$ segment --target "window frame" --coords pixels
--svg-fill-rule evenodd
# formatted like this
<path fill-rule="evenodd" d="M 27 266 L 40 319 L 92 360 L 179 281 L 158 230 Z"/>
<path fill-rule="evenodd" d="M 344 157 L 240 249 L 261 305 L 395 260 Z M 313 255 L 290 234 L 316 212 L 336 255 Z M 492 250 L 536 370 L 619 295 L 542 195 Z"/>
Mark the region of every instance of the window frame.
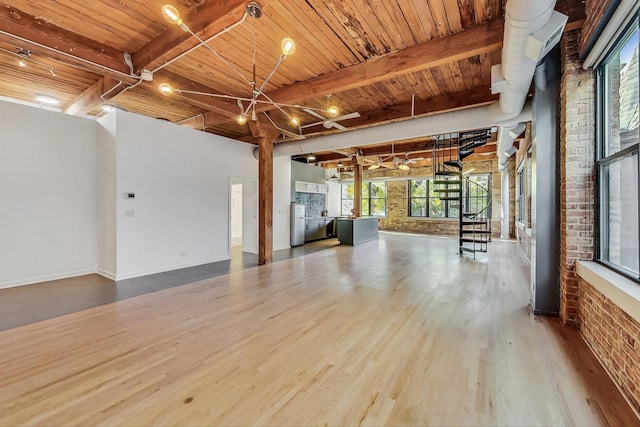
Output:
<path fill-rule="evenodd" d="M 455 203 L 457 201 L 452 201 L 446 200 L 442 201 L 444 204 L 444 216 L 431 216 L 431 206 L 430 199 L 440 199 L 436 196 L 431 196 L 433 183 L 432 184 L 433 178 L 419 178 L 417 179 L 411 179 L 407 180 L 408 184 L 407 192 L 408 191 L 407 203 L 408 201 L 407 209 L 409 218 L 426 218 L 438 220 L 449 220 L 458 219 L 460 215 L 450 216 L 451 210 L 459 209 L 450 207 L 451 202 Z M 425 181 L 425 197 L 413 197 L 411 193 L 412 185 L 415 181 Z M 413 199 L 425 200 L 425 215 L 413 215 L 411 207 Z M 447 184 L 445 188 L 449 188 L 449 184 Z"/>
<path fill-rule="evenodd" d="M 636 273 L 622 266 L 611 262 L 603 258 L 604 247 L 609 243 L 604 241 L 608 238 L 608 224 L 604 224 L 607 218 L 604 212 L 606 205 L 603 201 L 608 200 L 609 195 L 604 187 L 605 180 L 603 176 L 605 169 L 626 157 L 635 155 L 639 164 L 638 168 L 640 171 L 640 141 L 613 154 L 606 155 L 609 129 L 609 88 L 607 68 L 614 55 L 618 55 L 623 47 L 636 31 L 640 32 L 640 14 L 636 13 L 627 26 L 612 44 L 607 54 L 596 68 L 595 77 L 596 82 L 595 103 L 596 128 L 595 149 L 596 158 L 595 165 L 595 197 L 594 218 L 595 226 L 594 241 L 595 245 L 594 252 L 595 261 L 616 272 L 640 284 L 640 270 Z M 640 213 L 640 172 L 637 185 L 638 197 L 638 210 Z M 640 246 L 640 216 L 637 223 L 638 231 L 637 241 Z M 638 253 L 638 264 L 640 267 L 640 247 Z"/>
<path fill-rule="evenodd" d="M 361 217 L 370 217 L 383 218 L 387 216 L 387 182 L 384 180 L 371 180 L 362 182 L 363 188 L 359 189 L 362 193 L 361 206 Z M 351 185 L 355 187 L 355 183 L 353 181 L 348 183 L 341 183 L 340 192 L 340 202 L 341 216 L 347 216 L 351 215 L 351 212 L 346 213 L 343 211 L 344 201 L 351 201 L 353 206 L 354 198 L 344 198 L 343 186 Z M 380 215 L 371 215 L 371 200 L 384 200 L 384 214 Z M 384 197 L 371 197 L 371 183 L 382 183 L 384 186 Z M 367 189 L 365 193 L 369 197 L 365 197 L 364 190 L 365 185 Z M 355 195 L 355 188 L 354 189 L 354 197 Z"/>

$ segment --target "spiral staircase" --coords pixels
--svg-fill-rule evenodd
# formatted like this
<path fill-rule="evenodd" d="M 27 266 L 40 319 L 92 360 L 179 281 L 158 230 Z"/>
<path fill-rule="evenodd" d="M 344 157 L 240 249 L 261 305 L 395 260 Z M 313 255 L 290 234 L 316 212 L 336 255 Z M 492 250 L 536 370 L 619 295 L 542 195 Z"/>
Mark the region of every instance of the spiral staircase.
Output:
<path fill-rule="evenodd" d="M 458 208 L 459 216 L 459 254 L 469 253 L 474 255 L 478 252 L 487 252 L 488 244 L 491 240 L 491 201 L 490 184 L 483 185 L 476 180 L 463 174 L 463 160 L 475 152 L 476 148 L 485 145 L 490 137 L 490 129 L 438 136 L 434 145 L 433 156 L 434 190 L 442 201 L 449 201 L 451 208 Z"/>

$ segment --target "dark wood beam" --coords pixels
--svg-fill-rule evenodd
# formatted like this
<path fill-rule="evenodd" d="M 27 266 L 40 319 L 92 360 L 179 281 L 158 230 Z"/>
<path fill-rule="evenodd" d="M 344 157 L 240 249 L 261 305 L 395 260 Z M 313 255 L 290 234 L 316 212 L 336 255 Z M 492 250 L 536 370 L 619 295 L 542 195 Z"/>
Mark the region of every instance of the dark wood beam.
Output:
<path fill-rule="evenodd" d="M 68 65 L 104 76 L 130 83 L 134 83 L 137 79 L 126 77 L 129 73 L 129 68 L 124 61 L 124 52 L 120 51 L 64 29 L 39 18 L 26 13 L 4 3 L 0 3 L 0 40 L 28 49 L 37 54 Z"/>
<path fill-rule="evenodd" d="M 258 264 L 262 265 L 272 262 L 273 258 L 273 142 L 278 136 L 278 132 L 264 117 L 260 116 L 257 121 L 249 121 L 248 123 L 252 133 L 258 140 L 259 156 L 258 160 L 259 190 L 258 194 L 259 198 L 258 239 Z"/>
<path fill-rule="evenodd" d="M 581 28 L 584 24 L 586 19 L 584 0 L 557 0 L 555 10 L 568 16 L 568 20 L 564 31 L 568 31 Z"/>
<path fill-rule="evenodd" d="M 202 39 L 206 40 L 208 38 L 240 20 L 244 14 L 248 2 L 244 0 L 209 0 L 182 14 L 183 21 L 190 29 Z M 193 36 L 176 25 L 170 25 L 167 29 L 152 40 L 139 50 L 133 54 L 134 72 L 139 73 L 144 67 L 152 70 L 198 44 Z M 160 20 L 162 15 L 161 10 L 157 10 Z M 265 6 L 266 1 L 261 1 L 261 6 Z"/>
<path fill-rule="evenodd" d="M 363 163 L 358 163 L 353 166 L 354 176 L 354 194 L 353 201 L 354 205 L 353 212 L 354 212 L 353 216 L 359 219 L 362 215 L 361 209 L 362 203 L 362 191 L 363 169 Z"/>
<path fill-rule="evenodd" d="M 72 115 L 85 114 L 103 104 L 105 100 L 112 99 L 115 95 L 120 93 L 127 86 L 118 81 L 108 77 L 103 77 L 69 103 L 63 110 L 64 113 Z M 105 93 L 112 90 L 109 94 Z M 103 100 L 103 93 L 105 95 Z"/>
<path fill-rule="evenodd" d="M 489 104 L 498 100 L 499 95 L 492 95 L 489 87 L 480 87 L 468 91 L 451 94 L 446 94 L 426 100 L 416 100 L 415 105 L 415 109 L 412 116 L 412 104 L 408 103 L 385 107 L 381 109 L 372 110 L 361 112 L 361 117 L 339 122 L 351 130 L 370 126 L 373 124 L 381 124 L 440 113 Z M 308 128 L 306 135 L 337 133 L 337 130 L 325 131 L 321 123 L 316 126 Z M 314 132 L 315 129 L 320 132 Z"/>

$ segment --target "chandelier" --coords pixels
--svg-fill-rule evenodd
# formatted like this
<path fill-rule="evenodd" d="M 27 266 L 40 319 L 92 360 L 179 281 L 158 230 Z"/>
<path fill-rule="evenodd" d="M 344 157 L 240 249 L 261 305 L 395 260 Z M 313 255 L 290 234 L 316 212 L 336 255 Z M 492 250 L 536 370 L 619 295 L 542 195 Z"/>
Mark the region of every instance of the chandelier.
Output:
<path fill-rule="evenodd" d="M 252 75 L 249 79 L 229 61 L 207 43 L 212 39 L 204 40 L 192 31 L 182 19 L 177 9 L 171 5 L 165 5 L 162 9 L 164 18 L 170 23 L 177 25 L 197 40 L 198 45 L 205 48 L 220 60 L 239 77 L 249 90 L 249 95 L 244 97 L 217 93 L 210 93 L 187 90 L 176 88 L 167 83 L 161 83 L 158 88 L 162 94 L 168 96 L 174 93 L 200 95 L 235 100 L 240 110 L 239 114 L 236 118 L 237 124 L 244 125 L 248 119 L 257 121 L 257 104 L 268 104 L 277 109 L 286 116 L 291 126 L 297 129 L 298 133 L 291 132 L 281 128 L 265 113 L 264 114 L 274 127 L 286 136 L 295 139 L 305 139 L 301 129 L 308 126 L 302 126 L 300 119 L 297 115 L 289 114 L 284 108 L 301 109 L 308 113 L 332 123 L 331 119 L 337 120 L 359 117 L 359 113 L 353 113 L 340 117 L 340 109 L 335 105 L 329 105 L 330 95 L 327 99 L 327 108 L 315 108 L 294 104 L 277 103 L 264 92 L 266 86 L 285 59 L 294 54 L 296 45 L 293 39 L 286 37 L 281 41 L 281 53 L 267 77 L 259 84 L 256 72 L 256 41 L 255 20 L 264 15 L 259 3 L 252 1 L 247 6 L 241 22 L 249 15 L 254 21 L 253 30 L 253 52 Z M 328 118 L 321 116 L 318 112 L 326 114 Z"/>

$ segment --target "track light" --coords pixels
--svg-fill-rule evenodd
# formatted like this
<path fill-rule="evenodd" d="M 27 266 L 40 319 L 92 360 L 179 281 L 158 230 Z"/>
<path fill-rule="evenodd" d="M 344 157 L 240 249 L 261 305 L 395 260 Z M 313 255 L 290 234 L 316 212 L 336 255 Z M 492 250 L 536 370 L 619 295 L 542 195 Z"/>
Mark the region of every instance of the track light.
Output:
<path fill-rule="evenodd" d="M 345 166 L 344 165 L 342 161 L 339 161 L 336 165 L 337 168 L 341 168 Z"/>

